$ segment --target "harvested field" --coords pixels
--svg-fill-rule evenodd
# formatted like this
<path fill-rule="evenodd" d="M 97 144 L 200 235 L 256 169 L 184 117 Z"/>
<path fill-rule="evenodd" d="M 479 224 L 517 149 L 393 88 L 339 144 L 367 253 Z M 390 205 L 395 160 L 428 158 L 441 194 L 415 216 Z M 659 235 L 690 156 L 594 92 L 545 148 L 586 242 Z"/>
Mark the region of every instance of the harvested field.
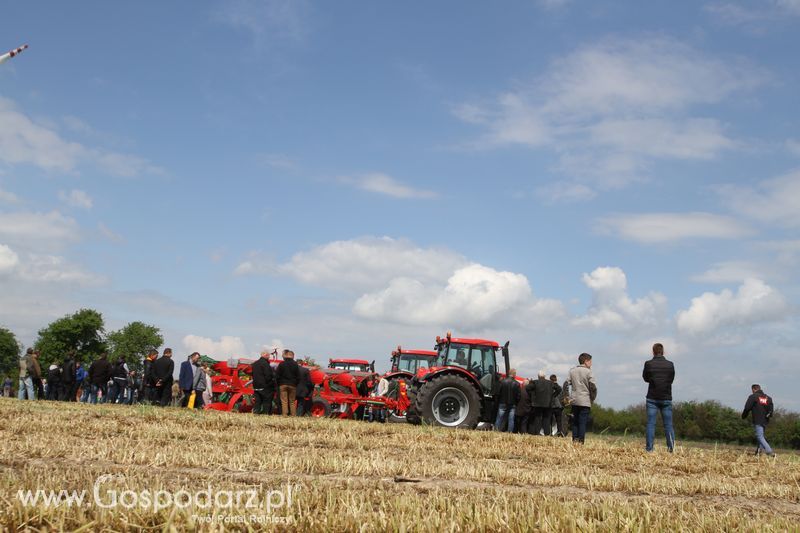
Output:
<path fill-rule="evenodd" d="M 740 450 L 678 447 L 675 454 L 645 454 L 639 441 L 590 438 L 583 448 L 561 439 L 334 420 L 299 419 L 157 408 L 15 401 L 0 401 L 2 447 L 0 451 L 0 525 L 5 529 L 177 529 L 262 529 L 265 525 L 279 529 L 339 531 L 434 530 L 446 531 L 527 530 L 618 531 L 622 530 L 795 531 L 800 523 L 800 460 L 791 454 L 772 459 L 747 455 Z M 82 505 L 26 504 L 19 499 L 18 490 L 87 491 Z M 184 506 L 177 493 L 187 490 L 190 495 L 207 490 L 213 497 L 238 491 L 257 495 L 257 502 L 217 500 L 213 506 L 203 496 Z M 144 501 L 159 491 L 176 501 L 162 508 Z M 291 506 L 287 498 L 287 483 L 293 484 Z"/>

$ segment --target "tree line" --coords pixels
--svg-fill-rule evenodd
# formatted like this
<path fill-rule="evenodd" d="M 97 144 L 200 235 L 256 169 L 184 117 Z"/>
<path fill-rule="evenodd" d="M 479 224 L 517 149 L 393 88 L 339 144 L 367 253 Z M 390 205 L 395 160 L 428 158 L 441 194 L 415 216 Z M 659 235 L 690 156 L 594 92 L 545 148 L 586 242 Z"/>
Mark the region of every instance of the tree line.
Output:
<path fill-rule="evenodd" d="M 741 419 L 741 411 L 725 406 L 715 400 L 678 402 L 673 403 L 673 425 L 676 439 L 727 443 L 746 445 L 753 444 L 753 428 L 749 419 Z M 596 405 L 592 406 L 593 432 L 598 433 L 645 435 L 647 417 L 645 403 L 617 410 Z M 778 408 L 775 412 L 766 429 L 767 440 L 774 446 L 785 448 L 800 449 L 800 414 Z M 657 430 L 663 437 L 663 428 L 659 419 Z"/>
<path fill-rule="evenodd" d="M 86 365 L 96 359 L 103 353 L 108 353 L 110 361 L 123 358 L 132 370 L 140 370 L 143 359 L 150 349 L 159 349 L 164 342 L 159 328 L 139 321 L 130 322 L 119 330 L 106 333 L 102 314 L 92 309 L 81 309 L 74 313 L 55 320 L 40 330 L 32 347 L 40 352 L 39 362 L 44 372 L 51 364 L 62 362 L 68 353 L 73 352 L 78 360 Z M 19 361 L 24 347 L 9 329 L 0 326 L 0 375 L 16 378 L 19 372 Z"/>

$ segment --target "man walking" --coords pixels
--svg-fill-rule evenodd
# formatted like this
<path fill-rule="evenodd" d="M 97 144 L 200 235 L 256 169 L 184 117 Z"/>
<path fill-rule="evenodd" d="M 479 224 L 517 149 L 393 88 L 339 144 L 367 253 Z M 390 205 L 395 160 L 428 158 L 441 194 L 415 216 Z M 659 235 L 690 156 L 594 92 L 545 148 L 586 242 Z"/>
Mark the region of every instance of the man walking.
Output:
<path fill-rule="evenodd" d="M 749 413 L 752 413 L 752 419 L 757 443 L 756 455 L 760 454 L 762 450 L 771 458 L 776 456 L 769 444 L 766 440 L 764 434 L 765 429 L 773 413 L 773 403 L 772 398 L 765 393 L 758 384 L 753 384 L 751 387 L 752 394 L 748 397 L 741 418 L 746 419 Z"/>
<path fill-rule="evenodd" d="M 573 418 L 572 439 L 574 443 L 584 444 L 586 429 L 592 404 L 596 397 L 597 393 L 597 387 L 591 370 L 592 362 L 592 356 L 587 353 L 582 353 L 578 359 L 579 365 L 571 369 L 569 373 L 569 379 L 571 386 L 571 402 Z"/>
<path fill-rule="evenodd" d="M 154 393 L 153 401 L 163 407 L 169 405 L 172 399 L 172 392 L 174 365 L 171 348 L 166 348 L 162 356 L 153 363 Z"/>
<path fill-rule="evenodd" d="M 273 370 L 269 362 L 270 353 L 265 351 L 261 353 L 261 357 L 251 365 L 253 382 L 254 396 L 254 401 L 253 414 L 272 414 L 273 400 L 275 392 L 275 378 Z"/>
<path fill-rule="evenodd" d="M 652 346 L 653 357 L 644 363 L 643 380 L 649 384 L 646 399 L 647 416 L 646 437 L 646 451 L 653 452 L 656 421 L 657 413 L 660 412 L 665 433 L 667 450 L 671 453 L 674 448 L 674 433 L 672 421 L 672 393 L 671 389 L 675 375 L 674 364 L 665 358 L 663 344 L 657 343 Z"/>
<path fill-rule="evenodd" d="M 179 374 L 179 387 L 183 394 L 181 401 L 181 407 L 187 407 L 194 380 L 194 376 L 200 356 L 199 352 L 193 352 L 187 359 L 187 360 L 181 363 Z"/>
<path fill-rule="evenodd" d="M 283 416 L 289 415 L 296 416 L 296 391 L 300 376 L 299 373 L 299 366 L 294 359 L 294 353 L 290 350 L 283 350 L 283 360 L 278 366 L 276 370 L 276 377 L 280 393 L 281 407 Z"/>
<path fill-rule="evenodd" d="M 513 433 L 515 428 L 515 421 L 516 407 L 520 399 L 520 387 L 516 379 L 516 369 L 510 369 L 507 377 L 501 381 L 498 396 L 498 410 L 494 428 L 497 431 L 503 431 L 503 425 L 507 422 L 507 432 Z"/>
<path fill-rule="evenodd" d="M 531 433 L 538 436 L 543 429 L 545 436 L 550 435 L 551 431 L 550 425 L 551 413 L 551 406 L 553 394 L 553 384 L 545 376 L 545 371 L 542 370 L 538 372 L 538 380 L 532 381 L 529 387 L 529 394 L 532 405 L 532 412 Z"/>

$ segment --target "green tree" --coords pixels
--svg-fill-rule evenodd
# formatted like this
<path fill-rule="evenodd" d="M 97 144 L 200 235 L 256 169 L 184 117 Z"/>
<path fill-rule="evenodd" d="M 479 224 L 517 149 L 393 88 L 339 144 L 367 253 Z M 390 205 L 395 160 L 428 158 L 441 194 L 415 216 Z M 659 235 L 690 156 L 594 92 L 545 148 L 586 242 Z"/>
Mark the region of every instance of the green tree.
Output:
<path fill-rule="evenodd" d="M 68 315 L 56 320 L 38 332 L 38 337 L 34 345 L 40 352 L 40 364 L 43 370 L 53 363 L 62 360 L 70 350 L 74 350 L 78 358 L 85 363 L 92 361 L 101 353 L 107 350 L 104 338 L 104 323 L 101 313 L 91 309 L 82 309 L 71 315 Z"/>
<path fill-rule="evenodd" d="M 0 377 L 7 375 L 17 375 L 19 366 L 19 359 L 21 351 L 21 347 L 14 334 L 6 328 L 0 327 Z"/>
<path fill-rule="evenodd" d="M 159 328 L 136 321 L 128 324 L 119 330 L 109 333 L 107 337 L 111 359 L 116 361 L 120 356 L 124 358 L 132 370 L 141 370 L 142 361 L 151 349 L 158 349 L 164 342 Z"/>

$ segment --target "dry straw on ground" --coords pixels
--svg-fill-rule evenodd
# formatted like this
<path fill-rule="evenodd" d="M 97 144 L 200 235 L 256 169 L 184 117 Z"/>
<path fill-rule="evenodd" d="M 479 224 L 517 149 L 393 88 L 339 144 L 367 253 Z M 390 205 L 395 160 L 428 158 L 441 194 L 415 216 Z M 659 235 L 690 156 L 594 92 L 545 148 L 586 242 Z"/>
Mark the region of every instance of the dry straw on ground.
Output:
<path fill-rule="evenodd" d="M 794 454 L 773 459 L 753 457 L 735 449 L 679 447 L 675 454 L 645 454 L 639 441 L 592 438 L 581 448 L 561 439 L 347 421 L 300 419 L 159 408 L 30 402 L 0 400 L 2 419 L 0 457 L 0 528 L 9 529 L 119 530 L 262 529 L 264 516 L 277 516 L 291 524 L 270 525 L 278 529 L 333 531 L 493 531 L 504 530 L 605 531 L 704 530 L 779 531 L 796 530 L 800 521 L 800 462 Z M 299 487 L 292 504 L 267 514 L 262 505 L 254 509 L 242 504 L 218 509 L 126 507 L 24 505 L 17 496 L 18 490 L 87 490 L 90 494 L 98 477 L 108 474 L 122 475 L 103 485 L 104 489 L 156 492 L 254 490 L 261 496 L 295 482 Z"/>

